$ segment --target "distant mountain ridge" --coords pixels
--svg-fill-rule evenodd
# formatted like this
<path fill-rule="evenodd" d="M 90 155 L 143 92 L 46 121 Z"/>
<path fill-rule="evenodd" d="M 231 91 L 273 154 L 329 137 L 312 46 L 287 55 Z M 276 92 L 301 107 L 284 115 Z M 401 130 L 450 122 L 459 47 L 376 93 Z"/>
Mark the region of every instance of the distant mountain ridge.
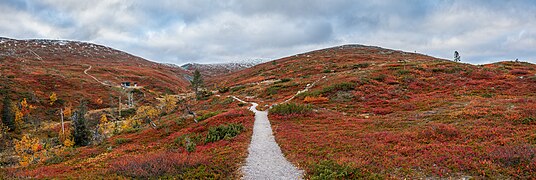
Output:
<path fill-rule="evenodd" d="M 219 63 L 209 64 L 189 63 L 185 64 L 179 67 L 181 67 L 185 69 L 185 70 L 192 71 L 199 70 L 202 75 L 211 77 L 223 75 L 238 71 L 252 67 L 265 61 L 261 60 L 254 60 L 252 61 L 244 61 L 229 63 Z"/>

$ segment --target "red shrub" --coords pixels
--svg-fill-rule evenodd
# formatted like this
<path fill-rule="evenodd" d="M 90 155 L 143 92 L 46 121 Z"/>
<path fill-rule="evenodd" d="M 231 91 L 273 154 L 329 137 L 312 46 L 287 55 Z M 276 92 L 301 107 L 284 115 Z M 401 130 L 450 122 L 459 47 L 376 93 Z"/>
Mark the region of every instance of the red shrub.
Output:
<path fill-rule="evenodd" d="M 524 70 L 516 69 L 512 70 L 509 72 L 514 75 L 524 75 L 529 74 L 529 72 Z"/>
<path fill-rule="evenodd" d="M 429 85 L 423 82 L 417 81 L 413 82 L 411 82 L 408 87 L 411 90 L 421 90 L 425 87 L 429 86 Z"/>
<path fill-rule="evenodd" d="M 392 113 L 394 111 L 390 108 L 388 107 L 377 107 L 379 108 L 374 108 L 372 109 L 373 113 L 380 115 L 384 115 Z"/>
<path fill-rule="evenodd" d="M 458 129 L 452 125 L 439 123 L 433 123 L 427 126 L 429 127 L 425 129 L 420 134 L 422 138 L 429 139 L 435 139 L 439 141 L 447 141 L 457 137 L 460 134 Z"/>
<path fill-rule="evenodd" d="M 411 103 L 403 103 L 405 104 L 401 104 L 400 107 L 404 110 L 408 111 L 412 111 L 418 108 L 417 107 L 415 104 Z"/>
<path fill-rule="evenodd" d="M 361 97 L 366 96 L 364 95 L 366 94 L 361 91 L 355 91 L 353 95 L 356 97 L 360 98 Z"/>
<path fill-rule="evenodd" d="M 199 154 L 194 153 L 192 154 L 177 153 L 167 152 L 159 152 L 161 153 L 156 153 L 133 156 L 125 157 L 116 160 L 110 167 L 112 172 L 122 175 L 130 177 L 139 178 L 158 177 L 166 174 L 179 173 L 182 169 L 201 164 L 206 161 L 209 157 L 204 157 Z"/>
<path fill-rule="evenodd" d="M 435 132 L 438 134 L 449 138 L 458 136 L 459 132 L 454 126 L 445 124 L 438 124 L 434 126 L 431 127 L 435 130 Z"/>
<path fill-rule="evenodd" d="M 59 174 L 63 174 L 72 170 L 72 168 L 70 167 L 47 166 L 42 166 L 44 167 L 41 167 L 26 171 L 15 171 L 15 169 L 7 169 L 7 171 L 4 178 L 8 179 L 7 177 L 15 179 L 20 179 L 18 178 L 24 179 L 45 178 L 49 177 L 53 177 Z M 0 179 L 2 179 L 2 175 L 0 172 Z M 8 177 L 11 176 L 13 177 Z"/>
<path fill-rule="evenodd" d="M 395 79 L 391 77 L 389 77 L 384 80 L 384 81 L 386 84 L 393 85 L 399 84 L 399 82 Z"/>
<path fill-rule="evenodd" d="M 526 168 L 525 171 L 528 172 L 532 172 L 532 173 L 536 172 L 536 149 L 529 145 L 518 145 L 516 146 L 507 146 L 493 147 L 489 149 L 489 155 L 491 159 L 497 163 L 501 164 L 506 167 L 516 167 L 522 169 Z"/>
<path fill-rule="evenodd" d="M 472 73 L 471 72 L 471 77 L 474 79 L 480 80 L 485 79 L 494 79 L 496 75 L 497 74 L 490 71 L 484 70 L 479 70 L 481 71 L 476 71 Z"/>

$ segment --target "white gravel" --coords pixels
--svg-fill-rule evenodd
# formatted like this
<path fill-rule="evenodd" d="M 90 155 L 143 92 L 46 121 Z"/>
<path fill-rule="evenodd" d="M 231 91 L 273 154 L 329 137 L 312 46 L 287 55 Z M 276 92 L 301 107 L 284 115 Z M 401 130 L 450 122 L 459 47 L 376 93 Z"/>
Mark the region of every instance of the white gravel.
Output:
<path fill-rule="evenodd" d="M 271 126 L 267 116 L 269 112 L 265 111 L 260 111 L 256 110 L 257 103 L 251 103 L 254 105 L 249 109 L 255 113 L 255 119 L 252 138 L 249 148 L 248 147 L 249 154 L 246 160 L 246 164 L 241 168 L 244 175 L 243 179 L 249 180 L 268 179 L 272 180 L 279 179 L 302 179 L 303 172 L 286 160 L 282 153 L 280 148 L 276 142 L 272 132 Z"/>

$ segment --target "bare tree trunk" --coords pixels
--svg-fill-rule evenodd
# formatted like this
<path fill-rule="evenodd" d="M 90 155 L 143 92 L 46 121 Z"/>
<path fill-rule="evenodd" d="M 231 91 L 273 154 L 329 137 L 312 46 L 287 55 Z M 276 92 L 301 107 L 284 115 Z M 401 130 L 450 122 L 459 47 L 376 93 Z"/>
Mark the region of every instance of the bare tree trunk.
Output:
<path fill-rule="evenodd" d="M 65 130 L 64 129 L 64 117 L 63 108 L 60 108 L 61 123 L 62 129 L 62 133 L 63 135 Z"/>
<path fill-rule="evenodd" d="M 130 102 L 130 93 L 128 92 L 126 92 L 127 97 L 127 101 L 126 104 L 127 102 L 127 107 L 130 108 L 131 107 Z"/>
<path fill-rule="evenodd" d="M 157 126 L 156 125 L 151 119 L 150 122 L 150 123 L 154 130 L 155 129 L 156 129 Z"/>
<path fill-rule="evenodd" d="M 128 106 L 129 108 L 132 107 L 131 100 L 131 96 L 130 92 L 127 93 L 127 97 L 128 101 L 127 99 L 128 103 Z"/>
<path fill-rule="evenodd" d="M 195 99 L 197 100 L 199 96 L 199 91 L 198 87 L 195 87 Z"/>
<path fill-rule="evenodd" d="M 134 105 L 133 99 L 133 95 L 132 91 L 128 93 L 129 97 L 128 95 L 129 101 L 129 107 L 133 107 Z"/>
<path fill-rule="evenodd" d="M 119 101 L 118 110 L 119 120 L 121 117 L 121 108 L 122 110 L 121 105 L 121 96 L 119 96 Z"/>
<path fill-rule="evenodd" d="M 193 115 L 194 120 L 197 124 L 199 122 L 197 121 L 195 112 L 191 111 L 187 103 L 185 106 L 188 113 L 189 114 Z"/>

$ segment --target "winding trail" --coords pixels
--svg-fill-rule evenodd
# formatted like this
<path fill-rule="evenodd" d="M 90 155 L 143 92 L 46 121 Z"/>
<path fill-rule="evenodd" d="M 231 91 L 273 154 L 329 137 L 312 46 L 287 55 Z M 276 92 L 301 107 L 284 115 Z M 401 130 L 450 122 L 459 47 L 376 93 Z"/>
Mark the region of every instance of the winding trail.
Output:
<path fill-rule="evenodd" d="M 242 167 L 243 179 L 249 180 L 266 179 L 303 179 L 303 171 L 299 169 L 287 160 L 284 156 L 278 144 L 276 143 L 268 117 L 268 110 L 260 111 L 255 108 L 259 105 L 256 103 L 252 103 L 250 110 L 255 113 L 255 118 L 252 138 L 248 150 L 249 153 L 246 159 L 246 164 Z M 287 103 L 301 93 L 306 92 L 321 80 L 327 78 L 324 75 L 323 77 L 308 85 L 302 90 L 297 92 L 294 96 L 282 102 Z M 234 96 L 229 96 L 236 100 L 243 103 L 249 103 Z"/>
<path fill-rule="evenodd" d="M 249 153 L 245 164 L 242 169 L 244 175 L 243 179 L 249 180 L 266 179 L 302 179 L 303 172 L 296 167 L 285 158 L 274 138 L 270 123 L 268 119 L 268 111 L 259 111 L 255 108 L 259 105 L 256 103 L 250 103 L 253 104 L 249 109 L 255 113 L 255 118 L 252 139 L 248 151 Z M 235 97 L 232 97 L 240 101 L 245 102 Z"/>
<path fill-rule="evenodd" d="M 33 54 L 41 61 L 42 61 L 44 60 L 40 57 L 42 56 L 40 56 L 32 50 L 28 50 Z"/>
<path fill-rule="evenodd" d="M 93 66 L 89 65 L 88 69 L 84 70 L 84 74 L 85 74 L 92 78 L 96 81 L 103 85 L 108 86 L 108 84 L 102 82 L 95 77 L 87 73 L 87 71 L 89 71 L 92 67 Z"/>
<path fill-rule="evenodd" d="M 310 84 L 307 85 L 305 89 L 299 91 L 294 95 L 290 98 L 284 101 L 283 103 L 285 103 L 289 102 L 297 96 L 302 93 L 306 92 L 311 88 L 317 83 L 321 80 L 326 78 L 328 76 L 323 76 L 323 77 Z"/>

